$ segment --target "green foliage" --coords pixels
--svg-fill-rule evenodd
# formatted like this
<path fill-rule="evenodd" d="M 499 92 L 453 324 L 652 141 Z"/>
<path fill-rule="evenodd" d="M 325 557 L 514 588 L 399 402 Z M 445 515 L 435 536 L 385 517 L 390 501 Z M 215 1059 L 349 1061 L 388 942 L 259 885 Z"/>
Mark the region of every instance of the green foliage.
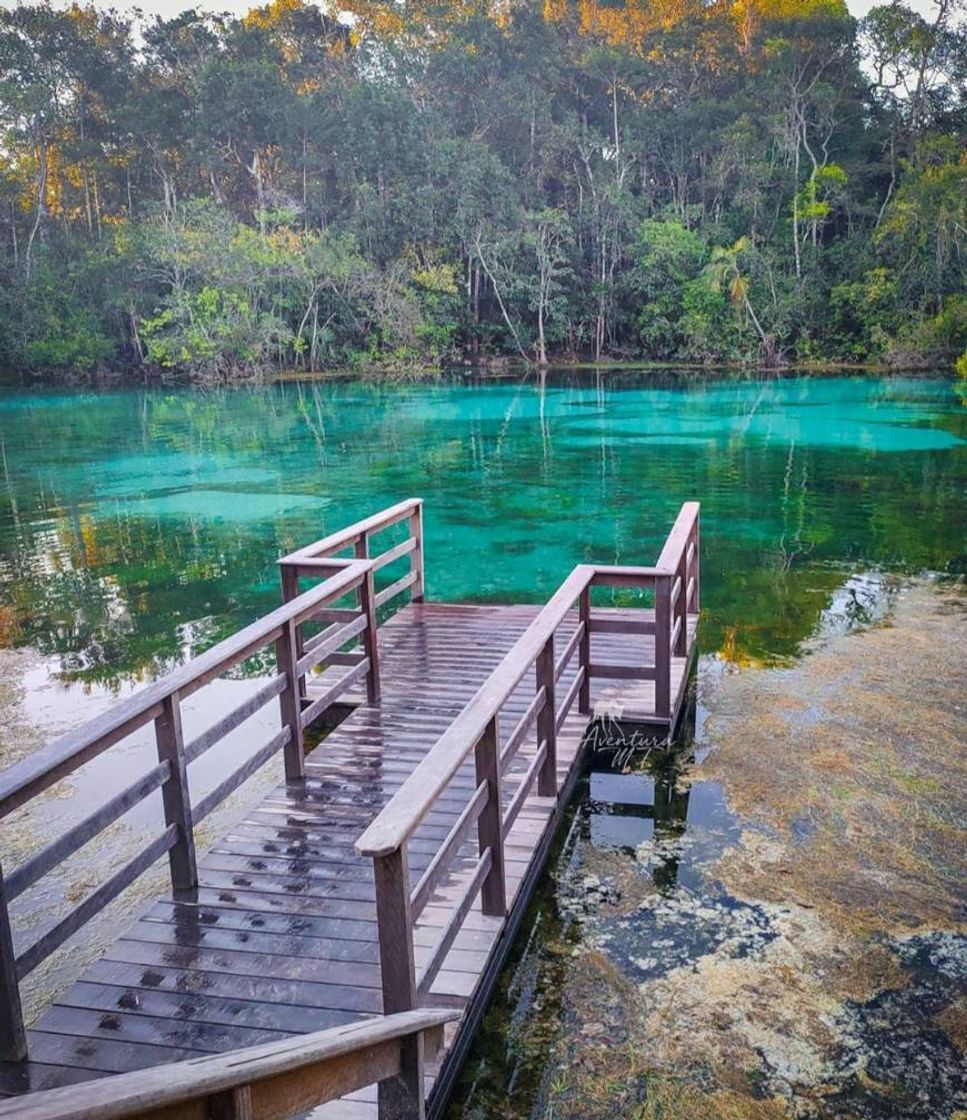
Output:
<path fill-rule="evenodd" d="M 640 227 L 636 249 L 634 276 L 635 293 L 640 302 L 637 318 L 639 338 L 644 352 L 658 358 L 668 358 L 684 352 L 693 357 L 698 352 L 702 357 L 715 352 L 708 347 L 710 331 L 699 312 L 701 300 L 693 283 L 699 275 L 707 255 L 701 239 L 679 222 L 648 219 Z M 699 319 L 686 318 L 686 302 L 691 292 L 690 313 Z"/>
<path fill-rule="evenodd" d="M 681 352 L 687 359 L 701 361 L 713 361 L 717 359 L 736 360 L 740 357 L 737 325 L 721 287 L 710 282 L 705 275 L 683 286 L 683 312 L 681 326 L 684 341 Z"/>
<path fill-rule="evenodd" d="M 857 26 L 839 0 L 771 0 L 765 5 L 689 4 L 662 7 L 571 0 L 401 5 L 389 0 L 346 0 L 356 19 L 349 27 L 302 0 L 273 3 L 238 19 L 191 11 L 144 26 L 88 6 L 59 10 L 42 0 L 0 10 L 0 357 L 14 369 L 63 371 L 146 366 L 180 375 L 221 378 L 353 362 L 398 365 L 517 355 L 543 363 L 556 355 L 776 363 L 794 357 L 923 363 L 961 352 L 967 250 L 967 168 L 961 142 L 966 49 L 955 4 L 930 25 L 901 3 L 877 7 Z"/>
<path fill-rule="evenodd" d="M 967 239 L 967 154 L 961 155 L 948 137 L 921 147 L 919 158 L 929 160 L 923 167 L 908 166 L 906 175 L 895 195 L 874 238 L 879 255 L 894 266 L 902 282 L 900 296 L 905 305 L 932 305 L 933 310 L 939 310 L 943 297 L 964 288 Z"/>
<path fill-rule="evenodd" d="M 861 360 L 868 357 L 883 358 L 889 349 L 892 339 L 902 327 L 903 319 L 898 302 L 899 285 L 895 273 L 889 268 L 877 267 L 868 271 L 861 279 L 837 285 L 832 288 L 830 296 L 833 324 L 839 335 L 841 349 L 845 356 Z"/>
<path fill-rule="evenodd" d="M 415 268 L 410 277 L 418 292 L 421 303 L 421 321 L 416 331 L 420 344 L 432 358 L 442 360 L 455 358 L 458 353 L 458 336 L 460 328 L 461 302 L 459 285 L 454 264 L 444 263 Z"/>
<path fill-rule="evenodd" d="M 0 297 L 0 355 L 8 365 L 31 372 L 90 372 L 103 365 L 115 354 L 115 344 L 92 308 L 87 306 L 70 279 L 58 273 L 43 262 L 29 283 L 7 288 Z"/>
<path fill-rule="evenodd" d="M 258 313 L 242 293 L 206 286 L 196 293 L 188 293 L 155 316 L 142 322 L 142 332 L 147 341 L 147 358 L 163 368 L 216 377 L 229 372 L 258 372 L 269 363 L 274 352 L 289 342 L 285 325 L 266 312 Z"/>
<path fill-rule="evenodd" d="M 797 196 L 798 212 L 803 221 L 820 225 L 833 213 L 834 205 L 843 195 L 848 182 L 848 176 L 837 164 L 829 164 L 815 169 Z"/>

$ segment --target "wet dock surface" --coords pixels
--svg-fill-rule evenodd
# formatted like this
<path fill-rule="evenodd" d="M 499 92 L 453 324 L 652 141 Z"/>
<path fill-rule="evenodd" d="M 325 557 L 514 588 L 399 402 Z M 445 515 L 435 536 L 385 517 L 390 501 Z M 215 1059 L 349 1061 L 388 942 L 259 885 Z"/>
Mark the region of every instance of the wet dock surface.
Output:
<path fill-rule="evenodd" d="M 18 1094 L 247 1046 L 381 1014 L 382 1002 L 372 862 L 356 854 L 353 844 L 537 615 L 538 607 L 413 604 L 379 630 L 383 693 L 378 705 L 357 694 L 352 712 L 308 755 L 306 780 L 280 785 L 211 846 L 199 863 L 199 888 L 188 897 L 165 896 L 155 901 L 37 1021 L 29 1032 L 29 1061 L 0 1065 L 0 1093 Z M 477 901 L 430 990 L 429 1001 L 464 1008 L 471 1004 L 503 924 L 481 913 Z M 536 786 L 507 836 L 507 882 L 510 907 L 557 818 L 556 798 L 536 796 Z M 410 841 L 410 865 L 414 880 L 427 867 L 465 804 L 474 782 L 471 761 L 463 766 Z M 465 884 L 464 866 L 458 860 L 420 917 L 414 933 L 418 968 L 429 955 Z M 588 719 L 574 708 L 558 731 L 558 780 L 562 790 L 574 778 Z M 605 633 L 595 645 L 608 658 L 644 661 L 651 655 L 641 637 Z M 513 762 L 503 784 L 508 801 L 534 758 L 535 742 L 531 735 Z M 376 1087 L 327 1108 L 326 1115 L 373 1115 Z M 528 678 L 505 705 L 500 718 L 508 732 L 527 708 L 534 685 Z M 468 841 L 465 868 L 472 868 L 476 846 Z"/>

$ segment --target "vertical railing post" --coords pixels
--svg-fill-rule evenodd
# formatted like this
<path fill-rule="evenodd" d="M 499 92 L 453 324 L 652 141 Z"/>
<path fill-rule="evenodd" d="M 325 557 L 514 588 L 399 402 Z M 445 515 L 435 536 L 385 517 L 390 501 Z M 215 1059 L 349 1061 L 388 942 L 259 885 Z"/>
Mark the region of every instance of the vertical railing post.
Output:
<path fill-rule="evenodd" d="M 410 1010 L 418 1006 L 413 940 L 413 928 L 407 855 L 405 845 L 385 855 L 374 857 L 375 898 L 384 1016 Z M 381 1120 L 420 1118 L 424 1116 L 423 1055 L 422 1033 L 417 1033 L 401 1041 L 400 1074 L 380 1082 L 378 1088 L 378 1113 Z"/>
<path fill-rule="evenodd" d="M 353 548 L 355 560 L 367 560 L 369 557 L 369 534 L 365 531 L 355 540 Z M 361 584 L 357 589 L 356 596 L 357 606 L 363 610 L 363 588 Z"/>
<path fill-rule="evenodd" d="M 425 595 L 425 574 L 423 514 L 423 504 L 421 500 L 409 519 L 409 528 L 410 536 L 416 540 L 416 546 L 410 555 L 411 559 L 410 563 L 411 571 L 416 577 L 411 590 L 411 598 L 413 602 L 423 602 Z"/>
<path fill-rule="evenodd" d="M 174 691 L 162 701 L 162 712 L 155 720 L 156 743 L 159 761 L 168 763 L 170 768 L 169 776 L 162 786 L 162 797 L 166 823 L 175 825 L 178 831 L 178 840 L 168 853 L 172 886 L 175 893 L 188 892 L 197 888 L 198 882 L 193 831 L 193 826 L 184 743 L 179 694 Z"/>
<path fill-rule="evenodd" d="M 555 669 L 554 636 L 552 632 L 536 659 L 536 688 L 538 692 L 543 687 L 546 691 L 546 701 L 537 718 L 537 739 L 538 745 L 545 741 L 547 751 L 545 761 L 538 775 L 538 795 L 557 797 L 557 775 Z"/>
<path fill-rule="evenodd" d="M 254 1113 L 253 1107 L 252 1086 L 248 1084 L 235 1086 L 209 1096 L 207 1100 L 207 1107 L 204 1114 L 211 1120 L 252 1120 Z"/>
<path fill-rule="evenodd" d="M 686 558 L 687 552 L 687 545 L 683 549 L 676 570 L 676 578 L 679 583 L 679 593 L 673 608 L 672 627 L 676 622 L 680 623 L 677 636 L 671 654 L 676 657 L 685 657 L 687 648 L 687 603 L 688 595 Z"/>
<path fill-rule="evenodd" d="M 375 596 L 374 574 L 371 567 L 365 574 L 359 588 L 360 608 L 367 618 L 366 628 L 361 635 L 365 654 L 369 661 L 369 668 L 367 672 L 367 699 L 372 705 L 379 702 L 381 692 L 380 683 L 378 635 Z"/>
<path fill-rule="evenodd" d="M 504 865 L 499 736 L 499 716 L 494 716 L 475 745 L 476 785 L 486 782 L 488 789 L 488 796 L 477 822 L 478 834 L 478 847 L 481 857 L 488 847 L 491 851 L 491 867 L 481 887 L 481 907 L 484 914 L 505 917 L 507 912 L 505 875 Z"/>
<path fill-rule="evenodd" d="M 2 868 L 0 868 L 0 1060 L 17 1061 L 27 1058 L 27 1044 L 19 988 L 19 983 Z"/>
<path fill-rule="evenodd" d="M 284 603 L 288 603 L 299 595 L 299 580 L 298 567 L 282 562 L 281 567 L 282 598 Z M 305 676 L 301 676 L 298 683 L 300 704 L 305 702 L 307 698 L 307 682 Z M 300 630 L 296 632 L 296 655 L 297 659 L 302 657 L 304 653 L 304 641 Z"/>
<path fill-rule="evenodd" d="M 694 555 L 693 564 L 694 594 L 690 609 L 696 616 L 700 611 L 700 511 L 697 511 L 694 524 L 693 535 Z"/>
<path fill-rule="evenodd" d="M 591 709 L 590 700 L 590 686 L 591 608 L 589 583 L 581 593 L 579 599 L 579 625 L 584 625 L 583 633 L 579 643 L 579 656 L 578 669 L 584 673 L 579 689 L 578 702 L 578 710 L 580 714 L 589 714 Z"/>
<path fill-rule="evenodd" d="M 357 601 L 360 611 L 367 616 L 367 626 L 361 637 L 365 653 L 369 661 L 369 668 L 367 672 L 367 698 L 370 704 L 376 704 L 380 698 L 379 653 L 378 648 L 378 632 L 375 602 L 375 587 L 373 570 L 369 569 L 357 590 Z M 369 535 L 365 530 L 355 542 L 354 553 L 356 560 L 368 560 L 370 555 L 369 542 Z"/>
<path fill-rule="evenodd" d="M 295 621 L 290 619 L 283 626 L 282 632 L 276 641 L 276 661 L 278 673 L 286 677 L 285 686 L 279 697 L 282 726 L 290 729 L 289 740 L 284 749 L 284 766 L 286 781 L 298 781 L 305 777 L 305 761 L 301 715 L 301 695 L 299 675 L 297 670 L 298 654 L 298 627 Z"/>
<path fill-rule="evenodd" d="M 655 578 L 655 716 L 662 719 L 669 719 L 671 704 L 670 692 L 671 684 L 671 591 L 674 575 L 660 575 Z"/>

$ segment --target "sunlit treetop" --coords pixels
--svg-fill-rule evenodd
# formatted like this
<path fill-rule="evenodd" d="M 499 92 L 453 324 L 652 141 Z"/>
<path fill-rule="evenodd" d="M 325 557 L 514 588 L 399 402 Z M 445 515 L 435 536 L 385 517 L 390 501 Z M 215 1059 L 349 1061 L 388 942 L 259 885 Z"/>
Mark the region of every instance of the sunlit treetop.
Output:
<path fill-rule="evenodd" d="M 550 21 L 576 20 L 584 33 L 601 37 L 614 46 L 636 47 L 649 35 L 661 30 L 668 30 L 686 21 L 727 13 L 735 24 L 747 46 L 761 23 L 776 21 L 801 21 L 816 18 L 849 19 L 849 14 L 844 0 L 714 0 L 713 4 L 702 0 L 627 0 L 619 4 L 611 0 L 544 0 L 544 17 Z"/>
<path fill-rule="evenodd" d="M 544 7 L 545 17 L 554 22 L 576 17 L 585 33 L 603 37 L 613 45 L 629 45 L 660 29 L 668 29 L 693 16 L 700 15 L 707 6 L 700 0 L 628 0 L 624 3 L 610 3 L 606 0 L 546 0 Z"/>
<path fill-rule="evenodd" d="M 732 21 L 744 45 L 748 48 L 762 24 L 771 22 L 850 18 L 844 0 L 667 0 L 543 0 L 543 17 L 550 23 L 570 23 L 581 33 L 613 46 L 639 50 L 648 37 L 687 23 L 724 15 Z M 488 18 L 504 26 L 514 17 L 515 0 L 408 0 L 406 4 L 391 0 L 343 0 L 338 7 L 353 14 L 355 37 L 370 35 L 385 41 L 416 39 L 439 46 L 448 40 L 450 29 L 471 18 Z M 275 0 L 283 4 L 292 0 Z"/>
<path fill-rule="evenodd" d="M 392 0 L 334 0 L 333 7 L 352 16 L 354 25 L 353 36 L 358 39 L 369 34 L 387 42 L 413 37 L 426 38 L 440 44 L 447 40 L 449 29 L 474 17 L 489 18 L 500 24 L 505 21 L 513 5 L 511 0 L 410 0 L 405 5 Z"/>
<path fill-rule="evenodd" d="M 271 0 L 265 6 L 252 8 L 243 18 L 241 23 L 246 30 L 266 32 L 279 47 L 287 62 L 312 61 L 307 55 L 318 54 L 320 48 L 327 54 L 342 54 L 349 40 L 349 30 L 343 23 L 324 13 L 313 3 L 302 0 Z"/>

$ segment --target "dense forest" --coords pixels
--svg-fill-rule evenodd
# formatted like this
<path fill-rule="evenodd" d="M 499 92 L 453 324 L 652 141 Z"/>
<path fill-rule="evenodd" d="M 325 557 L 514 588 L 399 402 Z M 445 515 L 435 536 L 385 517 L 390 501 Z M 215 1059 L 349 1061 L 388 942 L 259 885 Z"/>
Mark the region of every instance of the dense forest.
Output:
<path fill-rule="evenodd" d="M 22 5 L 0 12 L 0 368 L 63 377 L 98 371 L 151 371 L 210 378 L 371 363 L 397 367 L 500 359 L 634 359 L 771 364 L 828 360 L 923 365 L 954 359 L 967 348 L 967 158 L 964 151 L 967 60 L 963 0 L 939 0 L 928 19 L 892 2 L 856 22 L 840 0 L 385 0 L 342 0 L 325 10 L 301 0 L 277 0 L 238 19 L 188 11 L 175 19 L 140 20 L 88 6 Z"/>

